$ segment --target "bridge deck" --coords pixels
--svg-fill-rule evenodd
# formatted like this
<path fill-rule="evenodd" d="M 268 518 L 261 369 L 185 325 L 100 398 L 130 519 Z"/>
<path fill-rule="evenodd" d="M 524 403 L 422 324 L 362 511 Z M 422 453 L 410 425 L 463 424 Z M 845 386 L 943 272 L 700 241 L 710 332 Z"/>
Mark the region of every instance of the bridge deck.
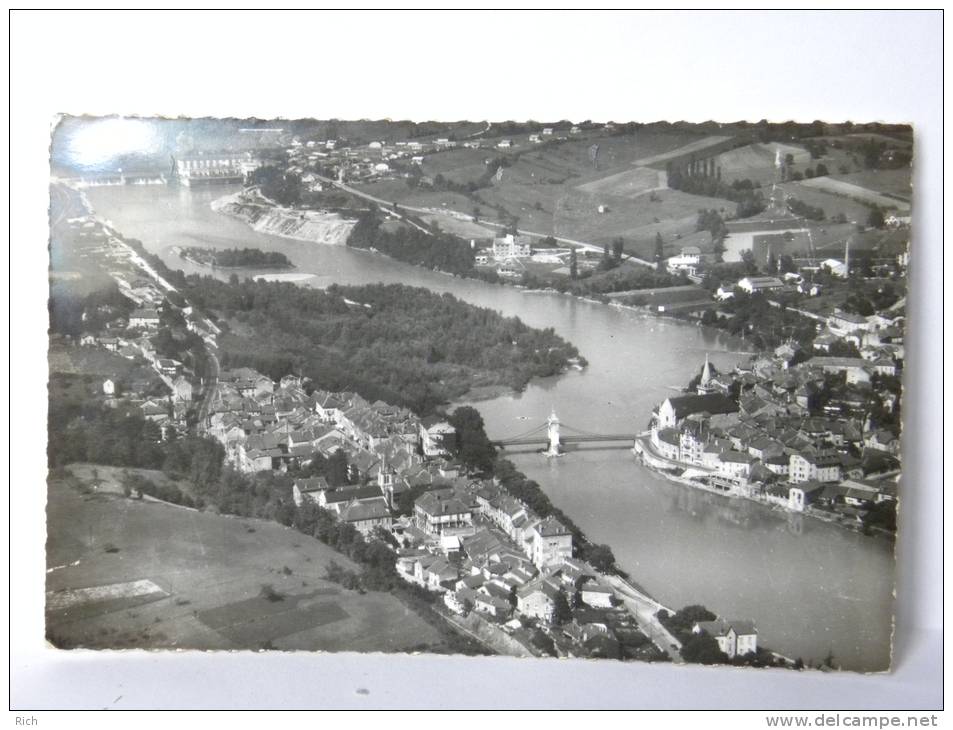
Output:
<path fill-rule="evenodd" d="M 585 435 L 575 436 L 571 435 L 561 436 L 560 443 L 581 443 L 598 442 L 621 441 L 635 441 L 635 434 L 595 434 L 593 435 Z M 546 436 L 541 436 L 516 439 L 506 439 L 494 441 L 496 443 L 504 446 L 509 445 L 528 445 L 539 444 L 546 445 L 550 442 Z"/>

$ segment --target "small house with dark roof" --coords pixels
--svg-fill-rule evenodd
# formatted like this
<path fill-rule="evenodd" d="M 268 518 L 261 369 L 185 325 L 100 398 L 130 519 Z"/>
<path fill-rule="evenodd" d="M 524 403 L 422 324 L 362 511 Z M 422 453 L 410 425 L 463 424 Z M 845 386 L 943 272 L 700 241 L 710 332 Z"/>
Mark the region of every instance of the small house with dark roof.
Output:
<path fill-rule="evenodd" d="M 391 513 L 383 497 L 378 497 L 362 501 L 353 500 L 340 510 L 339 517 L 341 521 L 352 525 L 365 536 L 377 528 L 389 529 L 393 521 Z"/>
<path fill-rule="evenodd" d="M 293 497 L 295 504 L 299 507 L 307 501 L 309 501 L 319 504 L 319 494 L 331 489 L 325 477 L 320 476 L 302 479 L 296 479 L 293 484 Z"/>
<path fill-rule="evenodd" d="M 516 590 L 517 600 L 517 611 L 522 615 L 544 621 L 548 623 L 552 622 L 555 610 L 555 603 L 560 591 L 560 587 L 548 579 L 539 579 L 531 582 Z"/>

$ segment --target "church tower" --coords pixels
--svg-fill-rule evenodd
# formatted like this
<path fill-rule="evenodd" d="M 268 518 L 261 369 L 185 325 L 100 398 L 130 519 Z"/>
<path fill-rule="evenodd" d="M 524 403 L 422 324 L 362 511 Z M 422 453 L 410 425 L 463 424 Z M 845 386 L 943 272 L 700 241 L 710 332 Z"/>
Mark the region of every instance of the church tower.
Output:
<path fill-rule="evenodd" d="M 708 353 L 706 353 L 704 366 L 703 367 L 700 380 L 697 388 L 697 392 L 700 396 L 711 392 L 712 368 L 709 360 Z"/>

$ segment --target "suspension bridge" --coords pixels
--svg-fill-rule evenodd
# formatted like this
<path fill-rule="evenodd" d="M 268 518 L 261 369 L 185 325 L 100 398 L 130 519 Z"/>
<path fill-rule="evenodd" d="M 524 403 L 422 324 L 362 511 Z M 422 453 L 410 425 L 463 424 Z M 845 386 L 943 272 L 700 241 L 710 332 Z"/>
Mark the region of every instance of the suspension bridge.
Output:
<path fill-rule="evenodd" d="M 635 433 L 595 433 L 561 423 L 554 411 L 545 421 L 536 425 L 524 432 L 508 438 L 495 440 L 495 444 L 502 447 L 536 446 L 545 447 L 545 454 L 551 456 L 557 456 L 564 452 L 562 446 L 572 444 L 599 443 L 607 444 L 623 442 L 634 443 Z"/>

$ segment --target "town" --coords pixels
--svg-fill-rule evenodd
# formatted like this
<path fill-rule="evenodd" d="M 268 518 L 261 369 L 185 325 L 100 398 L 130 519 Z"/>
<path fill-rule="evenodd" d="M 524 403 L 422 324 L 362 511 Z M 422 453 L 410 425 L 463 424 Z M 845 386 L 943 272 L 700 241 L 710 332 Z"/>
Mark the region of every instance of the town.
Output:
<path fill-rule="evenodd" d="M 804 667 L 804 663 L 764 647 L 754 610 L 719 615 L 697 603 L 669 609 L 631 578 L 608 546 L 595 543 L 507 458 L 509 447 L 539 444 L 546 459 L 621 442 L 635 454 L 629 464 L 725 502 L 739 500 L 889 540 L 896 530 L 909 204 L 902 187 L 910 162 L 906 131 L 874 125 L 857 132 L 845 125 L 767 125 L 704 129 L 695 125 L 535 124 L 456 124 L 441 129 L 363 122 L 240 131 L 231 150 L 177 151 L 161 174 L 55 178 L 53 192 L 66 212 L 55 222 L 64 232 L 63 275 L 53 278 L 53 466 L 68 484 L 98 463 L 159 471 L 164 475 L 118 474 L 116 488 L 128 499 L 157 500 L 198 510 L 270 520 L 315 537 L 361 566 L 363 573 L 331 562 L 323 579 L 352 592 L 392 591 L 466 645 L 497 653 Z M 489 438 L 477 408 L 459 404 L 475 393 L 519 393 L 531 379 L 587 369 L 586 358 L 551 329 L 532 331 L 519 321 L 401 289 L 310 290 L 294 284 L 312 277 L 301 247 L 275 250 L 270 238 L 383 256 L 427 270 L 523 289 L 556 292 L 653 321 L 672 319 L 726 333 L 747 357 L 722 370 L 706 357 L 685 389 L 666 398 L 652 413 L 632 411 L 614 433 L 573 432 L 561 440 L 554 402 L 546 436 Z M 256 246 L 173 246 L 172 255 L 219 276 L 184 272 L 95 212 L 87 199 L 100 187 L 175 184 L 202 196 L 211 215 L 237 219 Z M 832 651 L 814 647 L 810 665 L 833 667 Z M 866 188 L 884 171 L 889 195 Z M 77 296 L 89 277 L 100 289 Z M 257 273 L 280 267 L 298 269 L 294 274 Z M 270 583 L 261 600 L 280 602 Z M 101 409 L 89 423 L 90 398 Z M 141 418 L 129 434 L 113 434 Z"/>
<path fill-rule="evenodd" d="M 706 359 L 691 394 L 669 397 L 652 414 L 650 432 L 637 438 L 634 451 L 645 463 L 684 482 L 730 496 L 742 497 L 866 530 L 876 528 L 890 532 L 896 530 L 896 502 L 901 463 L 899 443 L 900 371 L 903 361 L 901 306 L 864 318 L 837 310 L 830 316 L 825 330 L 814 342 L 814 352 L 808 353 L 793 339 L 736 367 L 732 372 L 718 373 Z M 858 357 L 827 355 L 829 348 L 840 343 L 858 349 Z"/>
<path fill-rule="evenodd" d="M 394 570 L 402 581 L 438 596 L 443 619 L 494 652 L 524 656 L 544 655 L 688 661 L 737 661 L 785 665 L 791 661 L 758 647 L 755 625 L 749 620 L 725 620 L 698 606 L 686 608 L 690 626 L 679 624 L 680 613 L 671 611 L 626 580 L 608 558 L 582 560 L 577 534 L 553 515 L 538 515 L 527 503 L 510 495 L 499 477 L 474 475 L 471 467 L 460 460 L 453 415 L 419 417 L 408 409 L 377 401 L 372 403 L 353 392 L 331 392 L 310 388 L 300 376 L 288 375 L 277 382 L 251 368 L 220 369 L 216 358 L 219 326 L 183 299 L 166 278 L 105 222 L 86 214 L 65 221 L 81 257 L 99 257 L 127 304 L 110 300 L 83 311 L 82 336 L 54 341 L 54 353 L 79 359 L 96 352 L 130 362 L 131 369 L 95 384 L 96 400 L 120 413 L 132 408 L 154 429 L 150 438 L 160 441 L 183 438 L 194 430 L 219 443 L 226 467 L 248 476 L 291 475 L 289 509 L 319 511 L 371 541 L 381 540 L 394 547 Z M 179 491 L 151 495 L 185 505 L 200 504 Z M 305 476 L 317 461 L 339 467 L 315 476 Z M 131 498 L 142 498 L 147 480 L 125 490 Z"/>

